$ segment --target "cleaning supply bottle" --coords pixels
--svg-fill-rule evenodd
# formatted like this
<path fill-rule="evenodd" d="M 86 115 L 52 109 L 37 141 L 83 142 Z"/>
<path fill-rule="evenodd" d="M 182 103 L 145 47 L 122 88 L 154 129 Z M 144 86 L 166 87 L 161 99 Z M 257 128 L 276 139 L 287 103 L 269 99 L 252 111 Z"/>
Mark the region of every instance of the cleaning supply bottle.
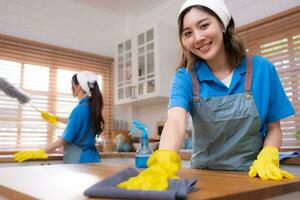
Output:
<path fill-rule="evenodd" d="M 138 168 L 147 168 L 147 161 L 153 151 L 149 148 L 148 139 L 147 127 L 141 122 L 137 120 L 134 120 L 132 123 L 132 128 L 129 134 L 130 135 L 138 131 L 139 130 L 142 132 L 141 137 L 141 144 L 140 148 L 137 149 L 135 156 L 135 166 Z"/>

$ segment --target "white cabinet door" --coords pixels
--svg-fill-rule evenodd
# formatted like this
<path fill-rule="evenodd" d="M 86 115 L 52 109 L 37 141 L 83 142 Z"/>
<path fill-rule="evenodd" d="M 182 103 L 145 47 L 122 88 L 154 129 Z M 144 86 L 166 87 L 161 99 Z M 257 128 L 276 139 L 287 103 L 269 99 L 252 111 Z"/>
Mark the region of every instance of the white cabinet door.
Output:
<path fill-rule="evenodd" d="M 155 80 L 154 51 L 154 29 L 152 28 L 147 31 L 139 34 L 137 37 L 137 55 L 138 67 L 136 72 L 135 70 L 135 74 L 138 78 L 137 79 L 137 98 L 139 99 L 144 96 L 151 93 L 154 93 L 156 88 L 155 87 Z"/>
<path fill-rule="evenodd" d="M 117 68 L 115 72 L 117 79 L 115 92 L 115 104 L 122 104 L 126 103 L 137 104 L 161 103 L 167 101 L 172 78 L 179 60 L 179 43 L 177 37 L 177 30 L 175 27 L 161 23 L 158 24 L 143 31 L 138 32 L 135 36 L 130 39 L 118 44 L 117 50 L 115 67 Z"/>
<path fill-rule="evenodd" d="M 132 69 L 133 65 L 132 60 L 132 40 L 130 39 L 122 43 L 119 43 L 117 48 L 116 63 L 115 67 L 116 67 L 115 73 L 116 75 L 116 84 L 115 82 L 116 88 L 115 90 L 116 94 L 116 100 L 119 101 L 123 101 L 130 100 L 132 96 L 132 88 L 133 82 Z"/>

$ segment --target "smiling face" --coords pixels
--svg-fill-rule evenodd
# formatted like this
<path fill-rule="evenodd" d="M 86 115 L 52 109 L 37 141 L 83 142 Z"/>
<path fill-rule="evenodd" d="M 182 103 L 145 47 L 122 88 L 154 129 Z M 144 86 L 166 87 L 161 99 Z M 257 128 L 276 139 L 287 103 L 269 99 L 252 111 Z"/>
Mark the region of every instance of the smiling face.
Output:
<path fill-rule="evenodd" d="M 181 36 L 183 45 L 193 53 L 202 59 L 208 62 L 220 58 L 220 56 L 225 56 L 224 46 L 223 41 L 223 30 L 224 30 L 223 26 L 216 17 L 204 11 L 197 8 L 191 8 L 191 10 L 187 12 L 183 18 L 182 29 Z"/>

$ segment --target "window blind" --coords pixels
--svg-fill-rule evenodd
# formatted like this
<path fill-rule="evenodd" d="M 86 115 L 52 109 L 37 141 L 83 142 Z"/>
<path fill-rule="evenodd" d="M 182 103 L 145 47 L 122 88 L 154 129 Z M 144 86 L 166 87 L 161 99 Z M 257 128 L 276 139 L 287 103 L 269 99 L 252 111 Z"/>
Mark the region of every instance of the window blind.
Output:
<path fill-rule="evenodd" d="M 13 37 L 0 34 L 0 76 L 4 78 L 20 90 L 31 98 L 31 103 L 43 111 L 48 111 L 58 116 L 67 118 L 72 110 L 78 104 L 78 99 L 72 96 L 71 87 L 71 78 L 77 71 L 87 70 L 95 72 L 98 76 L 100 89 L 103 95 L 104 101 L 104 109 L 103 113 L 105 122 L 105 129 L 102 134 L 109 135 L 112 125 L 112 101 L 113 97 L 112 90 L 112 58 L 101 56 L 68 49 Z M 7 96 L 0 90 L 0 151 L 2 151 L 41 147 L 54 141 L 63 132 L 65 125 L 59 122 L 57 126 L 50 125 L 43 120 L 40 115 L 30 104 L 20 105 L 17 100 Z"/>
<path fill-rule="evenodd" d="M 300 6 L 299 6 L 292 9 L 249 25 L 239 28 L 238 32 L 246 44 L 247 51 L 251 54 L 261 55 L 269 59 L 274 65 L 278 73 L 285 91 L 295 110 L 296 114 L 293 116 L 285 119 L 281 121 L 281 125 L 283 133 L 283 142 L 281 148 L 284 149 L 300 149 L 300 139 L 295 138 L 295 131 L 300 129 L 300 53 Z"/>

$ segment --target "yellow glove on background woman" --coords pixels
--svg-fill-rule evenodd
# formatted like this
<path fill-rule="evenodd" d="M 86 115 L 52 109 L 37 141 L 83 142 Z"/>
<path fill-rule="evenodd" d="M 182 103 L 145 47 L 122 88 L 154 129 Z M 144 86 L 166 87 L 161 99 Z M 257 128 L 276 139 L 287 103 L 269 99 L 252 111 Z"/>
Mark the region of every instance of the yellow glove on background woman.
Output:
<path fill-rule="evenodd" d="M 44 149 L 40 149 L 38 150 L 31 150 L 21 151 L 14 154 L 14 161 L 21 162 L 28 160 L 45 159 L 49 158 L 48 157 Z"/>
<path fill-rule="evenodd" d="M 168 179 L 173 178 L 179 178 L 175 175 L 181 166 L 181 158 L 176 152 L 172 150 L 161 149 L 154 152 L 150 157 L 147 162 L 148 168 L 135 177 L 133 177 L 126 181 L 119 184 L 118 187 L 131 190 L 137 189 L 144 190 L 168 190 Z"/>
<path fill-rule="evenodd" d="M 254 177 L 258 176 L 263 180 L 269 180 L 267 179 L 276 180 L 281 180 L 284 178 L 292 179 L 294 176 L 286 171 L 280 169 L 279 166 L 279 156 L 278 149 L 274 147 L 270 146 L 265 146 L 258 155 L 256 160 L 253 163 L 248 174 L 250 177 Z"/>
<path fill-rule="evenodd" d="M 42 118 L 46 121 L 54 125 L 58 124 L 57 123 L 57 116 L 54 115 L 48 112 L 40 111 Z"/>

